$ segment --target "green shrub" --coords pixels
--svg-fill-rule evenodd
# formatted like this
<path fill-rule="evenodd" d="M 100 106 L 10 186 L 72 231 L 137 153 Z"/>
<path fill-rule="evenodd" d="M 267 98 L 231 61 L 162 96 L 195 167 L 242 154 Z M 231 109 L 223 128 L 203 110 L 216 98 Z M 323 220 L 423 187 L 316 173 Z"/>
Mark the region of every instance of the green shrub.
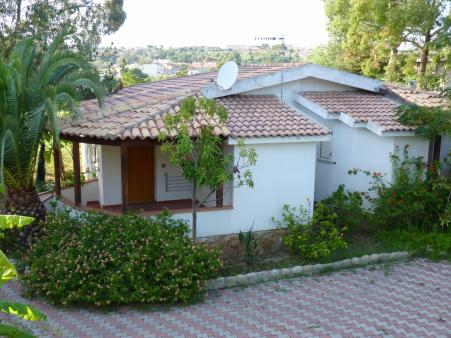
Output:
<path fill-rule="evenodd" d="M 282 241 L 294 252 L 299 254 L 303 257 L 310 259 L 315 259 L 330 256 L 331 253 L 340 248 L 345 248 L 347 245 L 343 237 L 343 233 L 347 228 L 340 228 L 337 224 L 337 214 L 331 213 L 329 208 L 322 203 L 317 203 L 313 213 L 313 217 L 310 217 L 310 212 L 305 208 L 301 206 L 298 208 L 287 205 L 283 205 L 282 218 L 280 221 L 273 218 L 274 222 L 280 227 L 286 227 L 288 230 L 288 234 L 282 237 Z"/>
<path fill-rule="evenodd" d="M 333 213 L 337 214 L 337 222 L 340 227 L 354 228 L 362 223 L 367 221 L 367 213 L 362 206 L 363 200 L 361 193 L 357 192 L 346 191 L 345 187 L 342 183 L 334 193 L 328 198 L 322 201 Z"/>
<path fill-rule="evenodd" d="M 401 156 L 399 150 L 390 156 L 393 169 L 393 174 L 391 182 L 387 181 L 382 173 L 354 169 L 349 172 L 353 174 L 361 172 L 372 178 L 370 190 L 375 196 L 369 198 L 375 222 L 389 228 L 420 229 L 424 231 L 440 231 L 445 232 L 449 230 L 451 185 L 450 177 L 441 174 L 441 163 L 428 166 L 421 157 L 410 157 L 406 146 Z"/>
<path fill-rule="evenodd" d="M 154 219 L 130 215 L 125 215 L 120 217 L 99 213 L 85 213 L 75 216 L 66 210 L 56 214 L 49 214 L 43 230 L 42 238 L 33 245 L 28 254 L 26 261 L 28 268 L 22 281 L 29 296 L 37 295 L 46 297 L 50 302 L 65 304 L 73 303 L 101 305 L 110 304 L 125 304 L 134 302 L 153 303 L 191 302 L 201 296 L 205 281 L 216 276 L 217 272 L 222 264 L 217 251 L 201 245 L 194 245 L 186 235 L 189 229 L 184 221 L 172 219 L 166 212 Z"/>
<path fill-rule="evenodd" d="M 428 232 L 417 230 L 391 229 L 393 230 L 386 229 L 379 232 L 376 237 L 389 250 L 395 251 L 398 250 L 407 250 L 422 256 L 433 258 L 444 258 L 451 259 L 451 234 L 449 233 Z"/>

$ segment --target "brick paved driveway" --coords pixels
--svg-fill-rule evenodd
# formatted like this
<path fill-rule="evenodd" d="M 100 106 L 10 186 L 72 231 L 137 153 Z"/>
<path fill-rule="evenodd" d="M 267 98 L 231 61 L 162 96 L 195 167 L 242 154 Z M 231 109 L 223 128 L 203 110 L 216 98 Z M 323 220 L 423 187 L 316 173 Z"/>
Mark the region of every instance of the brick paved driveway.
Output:
<path fill-rule="evenodd" d="M 134 309 L 125 307 L 109 312 L 76 309 L 64 310 L 36 301 L 31 302 L 47 313 L 49 320 L 45 325 L 32 323 L 36 336 L 91 337 L 267 337 L 316 337 L 320 336 L 347 337 L 451 337 L 451 265 L 443 262 L 433 263 L 422 259 L 390 266 L 380 266 L 337 272 L 329 275 L 297 278 L 261 284 L 246 288 L 239 288 L 210 292 L 206 302 L 185 307 Z M 0 290 L 0 297 L 25 302 L 16 283 Z"/>

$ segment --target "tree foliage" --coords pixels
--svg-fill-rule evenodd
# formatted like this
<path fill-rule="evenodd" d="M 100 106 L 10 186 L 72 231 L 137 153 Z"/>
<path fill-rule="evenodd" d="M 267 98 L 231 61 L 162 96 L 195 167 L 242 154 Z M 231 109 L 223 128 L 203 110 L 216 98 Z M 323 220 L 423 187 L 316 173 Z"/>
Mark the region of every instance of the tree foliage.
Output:
<path fill-rule="evenodd" d="M 71 42 L 78 52 L 89 58 L 93 56 L 103 36 L 117 31 L 125 20 L 126 15 L 123 9 L 123 0 L 106 0 L 102 1 L 88 0 L 10 0 L 0 0 L 0 49 L 5 56 L 13 46 L 24 37 L 33 36 L 35 43 L 45 47 L 58 35 L 61 30 L 66 30 L 74 33 L 71 37 Z"/>
<path fill-rule="evenodd" d="M 37 207 L 34 203 L 38 204 L 42 214 L 42 205 L 39 205 L 35 189 L 34 175 L 39 147 L 47 130 L 52 134 L 55 149 L 59 149 L 59 129 L 58 117 L 63 111 L 67 114 L 74 114 L 77 103 L 85 89 L 92 91 L 101 101 L 103 93 L 101 88 L 92 78 L 89 64 L 67 48 L 64 43 L 67 34 L 60 33 L 43 54 L 39 51 L 32 38 L 25 38 L 13 48 L 5 60 L 0 59 L 0 179 L 4 180 L 7 190 L 5 206 L 5 212 L 11 212 L 39 217 L 43 216 L 29 209 L 24 200 L 29 201 L 31 209 Z"/>
<path fill-rule="evenodd" d="M 449 49 L 451 17 L 449 11 L 449 4 L 447 0 L 376 0 L 372 1 L 360 0 L 326 0 L 326 14 L 329 20 L 328 29 L 331 36 L 331 42 L 325 47 L 315 50 L 310 61 L 324 63 L 325 60 L 337 68 L 346 70 L 395 82 L 407 82 L 411 80 L 416 80 L 424 87 L 428 86 L 436 72 L 433 66 L 449 65 Z M 417 57 L 420 61 L 418 71 L 415 70 Z M 328 58 L 320 57 L 327 54 Z"/>
<path fill-rule="evenodd" d="M 161 149 L 164 153 L 169 153 L 171 162 L 181 168 L 183 176 L 193 184 L 192 198 L 193 226 L 193 239 L 196 240 L 196 231 L 197 209 L 211 197 L 216 190 L 232 180 L 235 176 L 236 180 L 235 185 L 240 187 L 245 185 L 253 188 L 252 172 L 248 168 L 256 163 L 257 154 L 253 148 L 246 148 L 242 142 L 238 145 L 239 155 L 235 163 L 233 155 L 225 153 L 222 146 L 223 140 L 217 131 L 220 127 L 225 125 L 228 115 L 225 108 L 216 104 L 214 100 L 201 97 L 189 97 L 182 102 L 180 109 L 176 114 L 168 114 L 165 119 L 166 132 L 162 132 L 159 136 L 159 140 L 163 143 Z M 206 197 L 200 199 L 200 189 L 206 189 L 210 190 Z"/>
<path fill-rule="evenodd" d="M 126 87 L 141 83 L 149 82 L 153 79 L 149 77 L 143 72 L 143 71 L 138 68 L 125 68 L 121 70 L 121 76 L 120 78 L 122 83 L 124 87 Z"/>
<path fill-rule="evenodd" d="M 89 65 L 72 52 L 64 49 L 65 34 L 60 34 L 55 39 L 44 54 L 40 55 L 31 38 L 21 41 L 10 53 L 6 60 L 0 60 L 0 122 L 2 126 L 3 137 L 0 152 L 1 163 L 0 170 L 5 180 L 6 186 L 11 188 L 32 187 L 34 183 L 33 176 L 38 148 L 46 128 L 50 130 L 56 145 L 59 144 L 58 114 L 62 111 L 74 113 L 81 88 L 90 88 L 99 98 L 99 104 L 102 97 L 102 92 L 98 85 L 90 79 Z"/>

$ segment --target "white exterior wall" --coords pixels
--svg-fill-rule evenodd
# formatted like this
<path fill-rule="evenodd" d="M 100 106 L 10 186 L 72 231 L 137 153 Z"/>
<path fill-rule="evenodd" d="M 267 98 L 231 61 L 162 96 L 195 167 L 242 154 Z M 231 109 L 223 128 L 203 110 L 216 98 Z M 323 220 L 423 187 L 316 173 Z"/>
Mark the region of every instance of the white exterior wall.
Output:
<path fill-rule="evenodd" d="M 121 170 L 120 151 L 120 147 L 116 146 L 105 146 L 100 146 L 99 161 L 99 170 L 98 174 L 99 184 L 99 203 L 103 206 L 121 204 Z"/>
<path fill-rule="evenodd" d="M 308 209 L 308 199 L 314 200 L 314 187 L 316 148 L 316 143 L 303 143 L 260 144 L 252 146 L 258 154 L 257 165 L 251 168 L 255 185 L 254 188 L 243 187 L 233 189 L 233 208 L 229 209 L 198 212 L 198 236 L 201 237 L 214 235 L 235 233 L 248 230 L 254 224 L 253 230 L 268 230 L 276 227 L 272 220 L 273 216 L 277 218 L 281 216 L 282 207 L 285 203 L 294 206 L 302 205 Z M 176 218 L 191 221 L 191 213 L 174 214 Z M 237 156 L 237 148 L 234 155 Z"/>
<path fill-rule="evenodd" d="M 398 148 L 401 153 L 406 145 L 409 145 L 408 150 L 409 156 L 414 157 L 423 157 L 424 161 L 428 160 L 429 145 L 429 141 L 424 139 L 424 138 L 412 136 L 405 137 L 393 137 L 395 149 Z"/>
<path fill-rule="evenodd" d="M 81 169 L 86 178 L 90 179 L 97 176 L 97 166 L 98 165 L 96 157 L 99 146 L 92 144 L 81 143 Z"/>
<path fill-rule="evenodd" d="M 331 139 L 331 150 L 332 156 L 331 161 L 318 160 L 316 175 L 316 187 L 315 192 L 317 201 L 328 197 L 337 189 L 340 184 L 344 184 L 347 189 L 355 191 L 368 191 L 370 178 L 365 175 L 349 175 L 348 170 L 354 168 L 379 172 L 387 174 L 387 179 L 391 179 L 391 175 L 390 162 L 388 156 L 394 149 L 394 141 L 392 137 L 380 137 L 367 129 L 359 128 L 352 128 L 338 121 L 325 121 L 333 131 Z"/>
<path fill-rule="evenodd" d="M 81 195 L 82 199 L 81 204 L 82 206 L 86 206 L 88 202 L 99 201 L 99 184 L 97 179 L 89 181 L 82 185 L 81 190 Z M 65 188 L 61 190 L 61 195 L 70 201 L 75 202 L 74 189 L 75 188 L 71 187 L 69 188 Z"/>
<path fill-rule="evenodd" d="M 331 145 L 332 159 L 328 161 L 318 159 L 316 173 L 316 179 L 315 196 L 316 200 L 321 200 L 328 197 L 337 189 L 340 184 L 344 184 L 347 189 L 354 191 L 367 191 L 369 187 L 370 178 L 362 174 L 350 176 L 347 171 L 354 168 L 386 174 L 386 179 L 391 181 L 392 170 L 389 155 L 394 152 L 397 146 L 402 150 L 406 144 L 410 144 L 409 153 L 412 156 L 423 156 L 427 161 L 428 149 L 428 142 L 420 137 L 410 136 L 379 136 L 365 128 L 353 128 L 337 120 L 326 120 L 305 109 L 301 108 L 306 115 L 318 121 L 332 130 Z M 319 153 L 319 144 L 317 152 Z"/>

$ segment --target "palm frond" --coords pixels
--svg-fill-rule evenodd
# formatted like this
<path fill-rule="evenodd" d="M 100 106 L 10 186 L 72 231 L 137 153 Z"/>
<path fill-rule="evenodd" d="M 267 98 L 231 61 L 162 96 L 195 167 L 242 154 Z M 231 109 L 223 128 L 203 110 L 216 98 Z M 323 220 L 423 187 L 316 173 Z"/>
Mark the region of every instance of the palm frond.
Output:
<path fill-rule="evenodd" d="M 38 54 L 32 40 L 26 39 L 13 48 L 6 61 L 0 60 L 0 174 L 6 185 L 17 188 L 28 188 L 33 186 L 33 180 L 39 146 L 46 132 L 52 134 L 56 146 L 59 147 L 59 132 L 58 113 L 62 110 L 74 112 L 80 97 L 81 89 L 90 88 L 97 96 L 101 105 L 103 94 L 101 87 L 95 79 L 89 75 L 90 65 L 69 50 L 64 44 L 67 33 L 63 32 L 54 39 L 45 52 Z"/>

